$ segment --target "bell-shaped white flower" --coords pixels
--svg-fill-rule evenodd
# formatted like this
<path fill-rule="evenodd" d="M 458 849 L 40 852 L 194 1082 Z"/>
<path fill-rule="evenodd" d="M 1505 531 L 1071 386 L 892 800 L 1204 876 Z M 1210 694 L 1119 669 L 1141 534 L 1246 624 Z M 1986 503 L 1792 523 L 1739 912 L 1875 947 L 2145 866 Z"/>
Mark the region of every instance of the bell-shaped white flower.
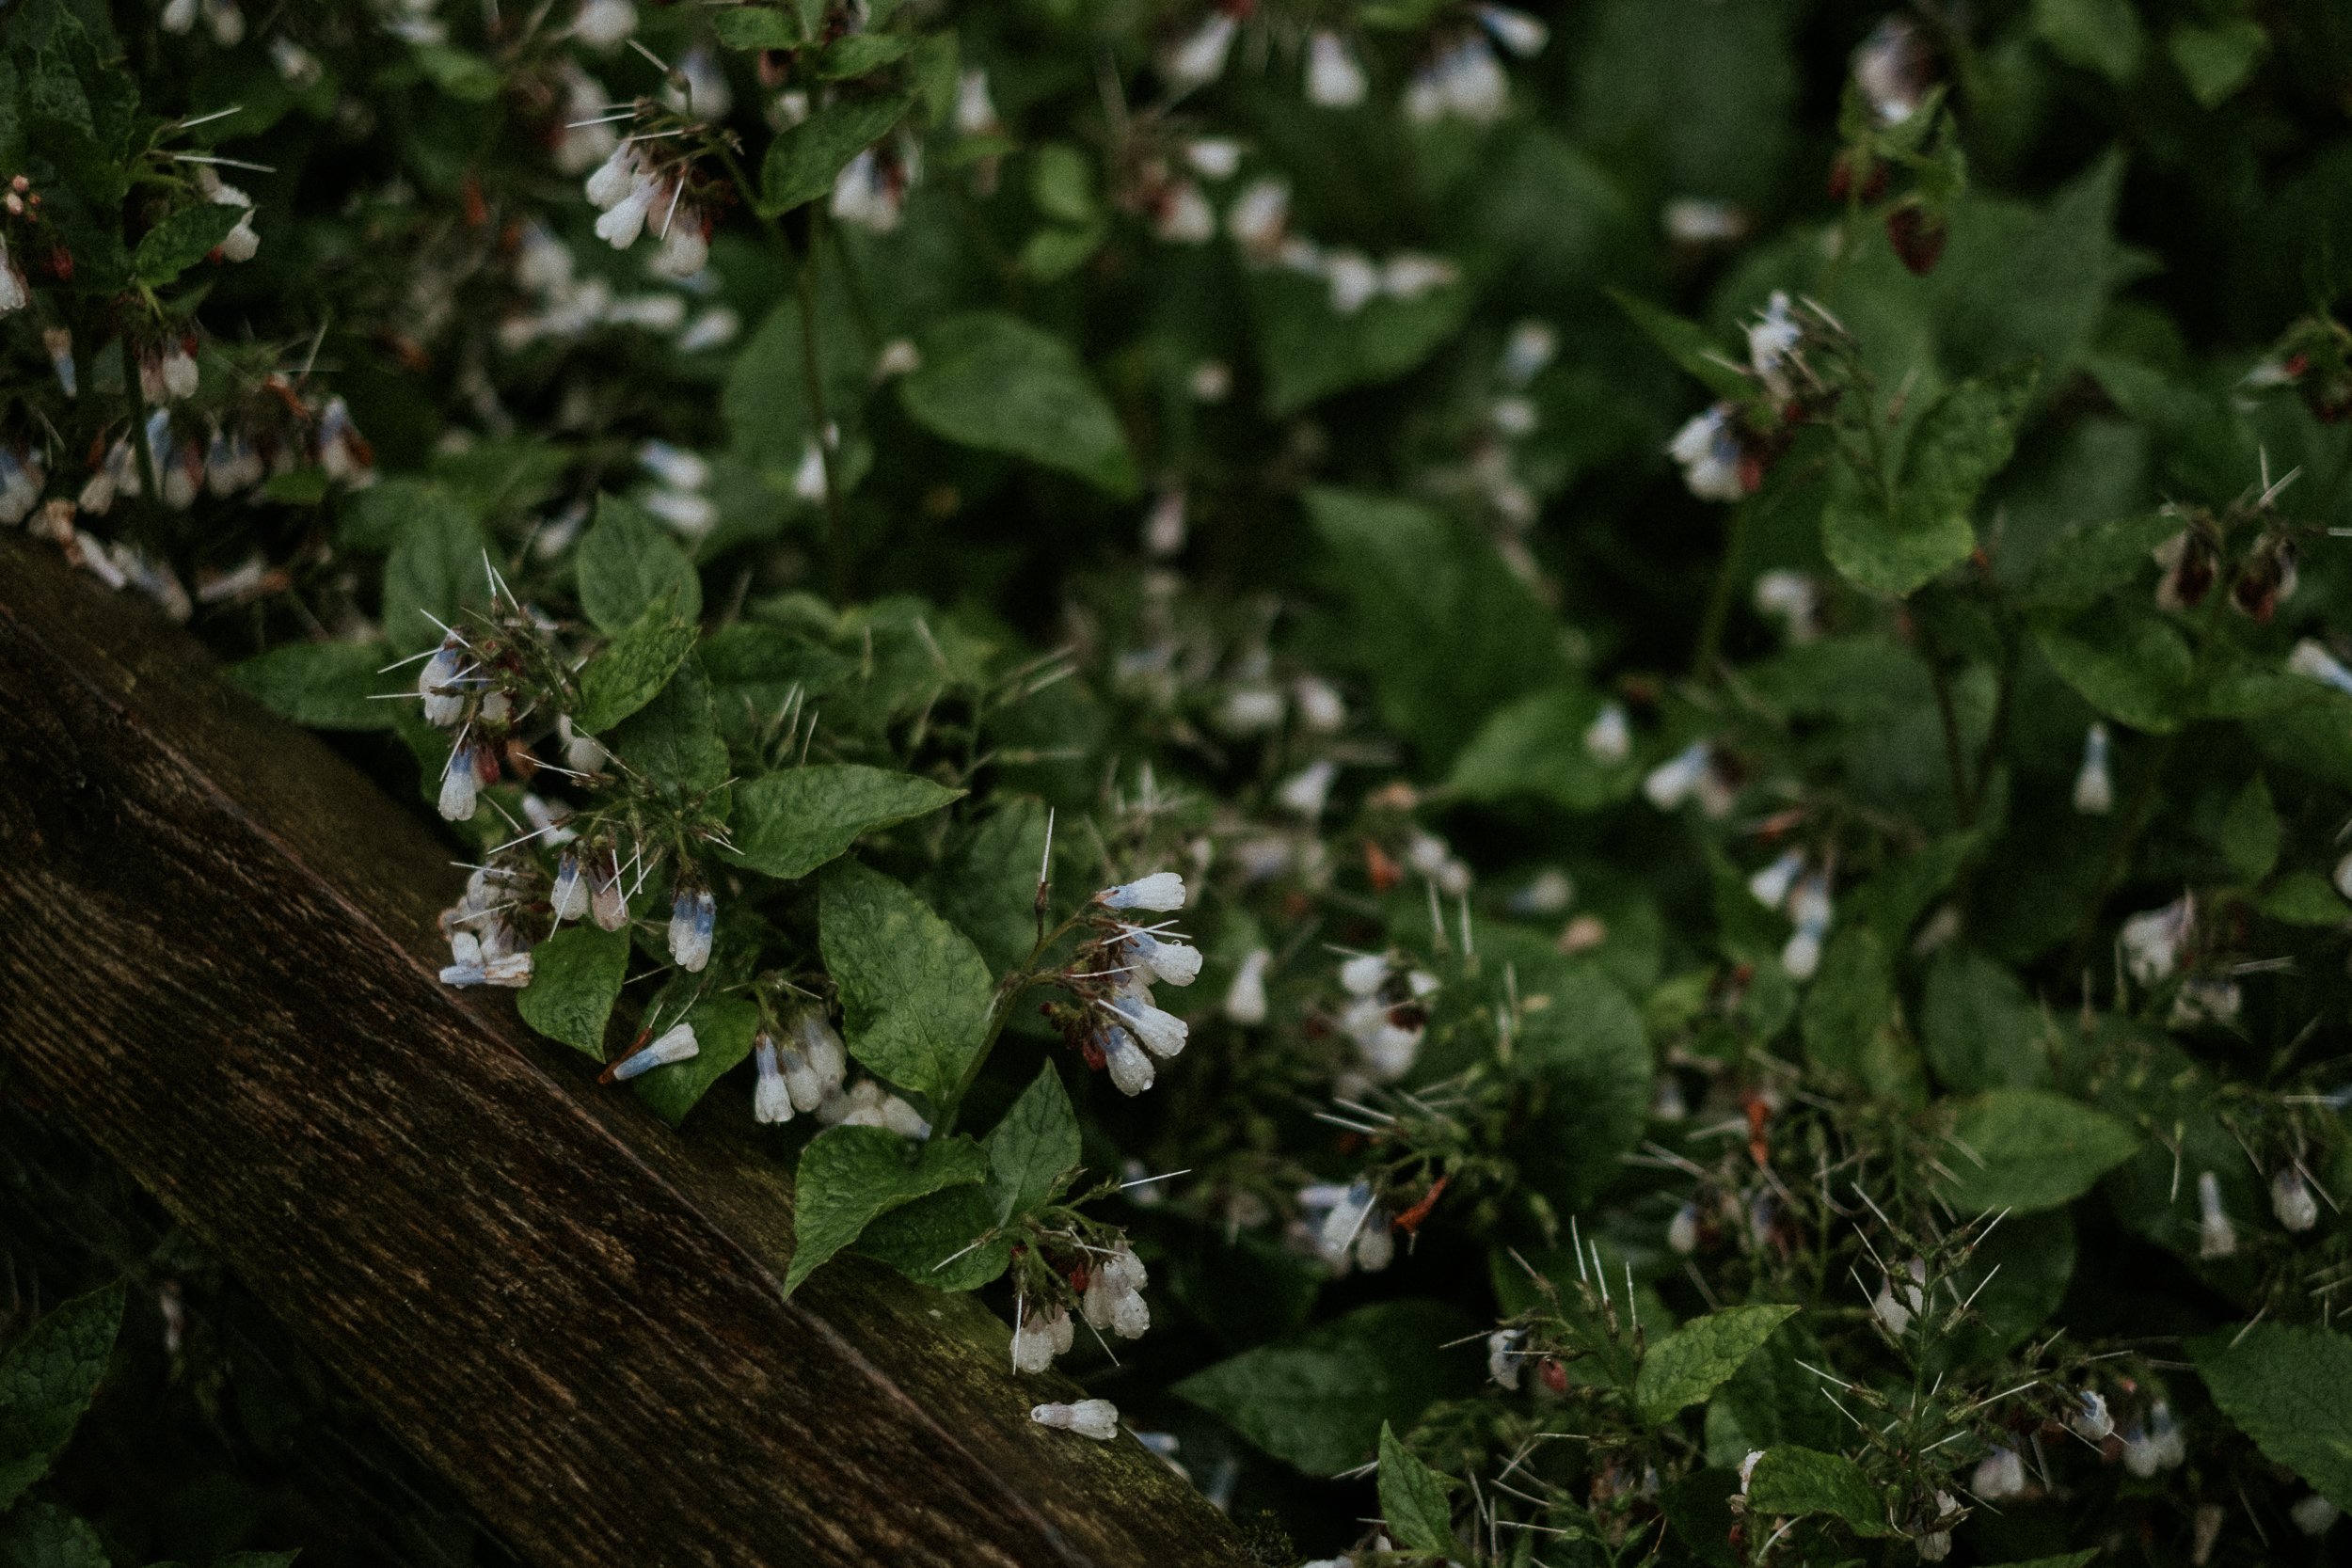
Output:
<path fill-rule="evenodd" d="M 1976 1467 L 1970 1489 L 1980 1498 L 1989 1503 L 1996 1503 L 2020 1494 L 2026 1489 L 2026 1480 L 2021 1457 L 2011 1449 L 1997 1447 Z"/>
<path fill-rule="evenodd" d="M 2113 786 L 2109 764 L 2109 737 L 2105 723 L 2093 722 L 2086 732 L 2083 756 L 2073 795 L 2074 809 L 2080 815 L 2106 816 L 2113 808 Z"/>
<path fill-rule="evenodd" d="M 1369 88 L 1365 74 L 1345 40 L 1330 29 L 1319 29 L 1311 36 L 1307 77 L 1307 94 L 1311 102 L 1325 107 L 1346 108 L 1361 103 Z"/>
<path fill-rule="evenodd" d="M 1184 907 L 1185 890 L 1181 874 L 1162 871 L 1104 891 L 1096 895 L 1098 902 L 1113 910 L 1139 909 L 1158 912 L 1173 911 Z"/>
<path fill-rule="evenodd" d="M 587 917 L 590 906 L 590 892 L 580 856 L 567 852 L 560 858 L 556 877 L 550 897 L 551 908 L 557 924 L 569 920 L 579 920 Z"/>
<path fill-rule="evenodd" d="M 1525 1337 L 1525 1330 L 1497 1330 L 1487 1337 L 1487 1368 L 1489 1380 L 1507 1390 L 1518 1391 L 1521 1385 L 1520 1358 L 1517 1348 Z"/>
<path fill-rule="evenodd" d="M 1133 1098 L 1151 1088 L 1155 1081 L 1155 1069 L 1151 1057 L 1139 1047 L 1127 1030 L 1114 1026 L 1100 1030 L 1094 1037 L 1103 1053 L 1113 1084 L 1123 1094 Z"/>
<path fill-rule="evenodd" d="M 595 50 L 611 49 L 624 41 L 635 31 L 638 19 L 633 0 L 584 0 L 572 26 L 572 36 Z"/>
<path fill-rule="evenodd" d="M 1324 809 L 1337 772 L 1337 765 L 1327 758 L 1315 762 L 1294 775 L 1280 785 L 1277 793 L 1278 800 L 1285 808 L 1310 818 L 1318 816 Z"/>
<path fill-rule="evenodd" d="M 715 923 L 715 900 L 707 888 L 677 891 L 668 929 L 668 943 L 674 960 L 690 973 L 700 972 L 707 963 L 711 954 Z"/>
<path fill-rule="evenodd" d="M 1033 1406 L 1032 1419 L 1039 1424 L 1067 1430 L 1096 1440 L 1107 1440 L 1116 1434 L 1119 1418 L 1116 1406 L 1109 1402 L 1096 1399 L 1071 1404 L 1049 1403 Z"/>
<path fill-rule="evenodd" d="M 1146 1003 L 1121 998 L 1110 1005 L 1152 1054 L 1165 1060 L 1171 1060 L 1181 1053 L 1187 1040 L 1188 1029 L 1184 1021 Z"/>
<path fill-rule="evenodd" d="M 2342 1515 L 2342 1509 L 2323 1494 L 2313 1493 L 2300 1499 L 2288 1509 L 2289 1517 L 2299 1531 L 2309 1537 L 2318 1537 L 2326 1534 Z"/>
<path fill-rule="evenodd" d="M 1523 58 L 1533 57 L 1544 49 L 1549 40 L 1549 27 L 1542 22 L 1528 13 L 1489 3 L 1476 6 L 1472 13 L 1498 43 L 1514 55 Z"/>
<path fill-rule="evenodd" d="M 2317 1203 L 2308 1181 L 2299 1168 L 2292 1164 L 2281 1167 L 2272 1178 L 2271 1194 L 2275 1216 L 2286 1229 L 2298 1233 L 2312 1228 L 2318 1218 Z"/>
<path fill-rule="evenodd" d="M 757 1075 L 755 1087 L 754 1109 L 755 1121 L 764 1124 L 788 1123 L 794 1114 L 793 1100 L 779 1063 L 777 1047 L 771 1037 L 764 1029 L 755 1040 L 755 1054 Z"/>
<path fill-rule="evenodd" d="M 1190 986 L 1200 974 L 1203 959 L 1199 949 L 1183 942 L 1156 937 L 1147 931 L 1131 928 L 1123 942 L 1130 953 L 1148 969 L 1158 981 L 1180 987 Z"/>
<path fill-rule="evenodd" d="M 1386 953 L 1361 954 L 1348 959 L 1340 968 L 1340 983 L 1352 996 L 1368 997 L 1376 992 L 1385 981 L 1391 968 Z"/>
<path fill-rule="evenodd" d="M 616 1081 L 631 1079 L 656 1068 L 687 1060 L 698 1054 L 699 1047 L 692 1026 L 686 1022 L 679 1022 L 612 1070 Z"/>
<path fill-rule="evenodd" d="M 1753 875 L 1746 883 L 1752 895 L 1767 909 L 1777 910 L 1788 896 L 1792 885 L 1803 869 L 1804 857 L 1801 850 L 1791 849 L 1785 852 L 1770 864 Z"/>
<path fill-rule="evenodd" d="M 623 879 L 617 869 L 609 865 L 590 868 L 591 901 L 591 917 L 599 927 L 607 931 L 618 931 L 628 923 L 628 895 Z"/>
<path fill-rule="evenodd" d="M 1264 985 L 1264 973 L 1272 958 L 1269 949 L 1258 948 L 1245 956 L 1224 999 L 1223 1009 L 1228 1019 L 1236 1023 L 1250 1025 L 1263 1023 L 1268 1012 L 1268 999 Z"/>
<path fill-rule="evenodd" d="M 2102 1443 L 2114 1430 L 2112 1418 L 2104 1397 L 2095 1391 L 2085 1390 L 2080 1393 L 2077 1413 L 2070 1418 L 2069 1425 L 2080 1435 L 2092 1444 Z"/>
<path fill-rule="evenodd" d="M 1677 1211 L 1668 1226 L 1667 1240 L 1670 1249 L 1680 1255 L 1688 1256 L 1695 1251 L 1699 1238 L 1699 1213 L 1694 1202 L 1686 1201 Z"/>
<path fill-rule="evenodd" d="M 626 250 L 632 245 L 642 231 L 653 202 L 660 191 L 658 182 L 648 178 L 638 178 L 617 202 L 598 219 L 595 227 L 595 233 L 616 250 Z"/>
<path fill-rule="evenodd" d="M 2352 695 L 2352 673 L 2319 642 L 2309 638 L 2296 642 L 2286 664 L 2289 673 L 2321 682 L 2344 694 Z"/>
<path fill-rule="evenodd" d="M 2194 929 L 2195 907 L 2193 895 L 2186 895 L 2169 905 L 2132 916 L 2123 923 L 2119 938 L 2129 973 L 2140 985 L 2153 986 L 2169 975 L 2177 968 Z"/>
<path fill-rule="evenodd" d="M 1623 763 L 1630 753 L 1631 737 L 1628 715 L 1621 705 L 1612 702 L 1606 705 L 1583 733 L 1582 743 L 1587 754 L 1603 765 L 1613 766 Z"/>
<path fill-rule="evenodd" d="M 1651 771 L 1644 781 L 1644 792 L 1652 804 L 1661 811 L 1674 811 L 1696 792 L 1712 765 L 1712 749 L 1707 741 L 1694 741 L 1674 758 Z"/>
<path fill-rule="evenodd" d="M 1034 1307 L 1024 1296 L 1017 1305 L 1020 1322 L 1011 1340 L 1011 1359 L 1015 1373 L 1040 1374 L 1049 1369 L 1056 1351 L 1055 1317 L 1066 1316 L 1065 1309 L 1057 1306 L 1048 1308 Z"/>
<path fill-rule="evenodd" d="M 1179 90 L 1189 90 L 1216 81 L 1223 72 L 1238 26 L 1235 17 L 1221 9 L 1213 12 L 1199 27 L 1163 59 L 1162 71 Z"/>
<path fill-rule="evenodd" d="M 2198 1183 L 2198 1193 L 2200 1208 L 2199 1252 L 2200 1259 L 2214 1259 L 2233 1256 L 2238 1248 L 2233 1224 L 2227 1212 L 2217 1177 L 2213 1171 L 2201 1173 Z"/>
<path fill-rule="evenodd" d="M 475 814 L 479 784 L 475 763 L 476 749 L 469 745 L 453 749 L 445 769 L 438 799 L 438 812 L 447 821 L 469 821 Z"/>

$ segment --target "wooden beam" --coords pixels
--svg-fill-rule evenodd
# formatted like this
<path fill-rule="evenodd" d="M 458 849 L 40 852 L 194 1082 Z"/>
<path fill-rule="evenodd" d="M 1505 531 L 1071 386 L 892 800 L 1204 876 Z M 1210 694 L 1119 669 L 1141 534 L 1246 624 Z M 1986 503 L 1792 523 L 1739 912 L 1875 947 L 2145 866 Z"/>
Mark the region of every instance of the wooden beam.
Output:
<path fill-rule="evenodd" d="M 594 1080 L 590 1064 L 521 1027 L 508 1000 L 442 988 L 437 915 L 463 883 L 442 844 L 331 751 L 236 691 L 197 643 L 145 604 L 67 569 L 53 550 L 0 536 L 0 1047 L 42 1093 L 155 1194 L 516 1546 L 541 1564 L 975 1565 L 1238 1565 L 1248 1560 L 1224 1519 L 1128 1435 L 1104 1445 L 1029 1422 L 1032 1402 L 1080 1397 L 1067 1379 L 1013 1377 L 1006 1327 L 971 1296 L 937 1296 L 862 1259 L 832 1263 L 787 1303 L 779 1287 L 791 1248 L 789 1179 L 750 1133 L 706 1114 L 682 1136 Z"/>

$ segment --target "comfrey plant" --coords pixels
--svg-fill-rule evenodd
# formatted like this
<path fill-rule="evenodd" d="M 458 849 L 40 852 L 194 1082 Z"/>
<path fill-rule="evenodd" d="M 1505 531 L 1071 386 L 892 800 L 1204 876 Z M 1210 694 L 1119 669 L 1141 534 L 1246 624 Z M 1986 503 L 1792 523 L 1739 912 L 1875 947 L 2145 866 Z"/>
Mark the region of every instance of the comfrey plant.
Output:
<path fill-rule="evenodd" d="M 1261 1558 L 1518 1564 L 2273 1560 L 2352 1503 L 2352 1359 L 2332 1322 L 2349 1278 L 2345 936 L 2352 928 L 2352 353 L 2341 243 L 2343 30 L 2324 5 L 1752 6 L 1214 3 L 1117 12 L 1039 0 L 510 8 L 21 2 L 0 19 L 0 524 L 197 631 L 258 699 L 325 730 L 453 844 L 440 979 L 580 1056 L 579 1092 L 631 1094 L 691 1137 L 725 1123 L 795 1172 L 791 1287 L 852 1254 L 993 1307 L 1042 1444 L 1143 1440 L 1257 1530 Z"/>

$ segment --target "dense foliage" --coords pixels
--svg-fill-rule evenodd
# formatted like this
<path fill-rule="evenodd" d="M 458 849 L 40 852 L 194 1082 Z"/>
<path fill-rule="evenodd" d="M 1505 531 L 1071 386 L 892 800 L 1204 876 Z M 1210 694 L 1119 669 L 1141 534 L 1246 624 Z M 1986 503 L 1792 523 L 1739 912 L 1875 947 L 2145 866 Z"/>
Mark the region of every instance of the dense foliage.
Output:
<path fill-rule="evenodd" d="M 1883 13 L 1823 0 L 1600 0 L 1544 16 L 1450 0 L 1121 5 L 1074 0 L 289 4 L 18 0 L 1 24 L 0 515 L 210 637 L 256 697 L 342 741 L 467 847 L 446 983 L 510 990 L 523 1020 L 675 1124 L 754 1119 L 798 1175 L 792 1287 L 846 1250 L 1001 1307 L 1019 1370 L 1060 1363 L 1107 1400 L 1037 1409 L 1068 1443 L 1140 1433 L 1247 1524 L 1267 1560 L 1391 1547 L 1463 1562 L 2252 1561 L 2320 1552 L 2352 1489 L 2352 1351 L 2330 1322 L 2352 1259 L 2345 1053 L 2352 593 L 2352 20 L 2331 0 L 2037 0 Z"/>

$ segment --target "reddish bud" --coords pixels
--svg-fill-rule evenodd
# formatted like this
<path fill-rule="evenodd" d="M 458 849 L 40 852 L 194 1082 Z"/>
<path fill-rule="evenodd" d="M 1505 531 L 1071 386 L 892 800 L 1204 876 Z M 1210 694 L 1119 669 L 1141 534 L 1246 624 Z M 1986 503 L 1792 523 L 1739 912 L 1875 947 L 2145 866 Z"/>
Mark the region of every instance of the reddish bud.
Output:
<path fill-rule="evenodd" d="M 51 249 L 46 260 L 47 268 L 59 282 L 71 282 L 74 275 L 74 262 L 71 250 L 59 244 Z"/>
<path fill-rule="evenodd" d="M 1363 847 L 1368 876 L 1375 892 L 1388 893 L 1402 885 L 1405 879 L 1404 871 L 1395 860 L 1389 855 L 1373 840 L 1365 839 Z"/>
<path fill-rule="evenodd" d="M 1396 1217 L 1394 1225 L 1410 1234 L 1417 1234 L 1421 1223 L 1425 1219 L 1447 1186 L 1450 1177 L 1441 1175 L 1422 1197 L 1410 1208 Z"/>
<path fill-rule="evenodd" d="M 478 229 L 485 226 L 488 221 L 487 206 L 478 177 L 470 172 L 465 176 L 462 188 L 465 206 L 465 221 L 468 227 Z"/>
<path fill-rule="evenodd" d="M 1940 217 L 1933 219 L 1920 207 L 1902 207 L 1890 214 L 1886 221 L 1886 230 L 1890 242 L 1906 267 L 1915 275 L 1924 277 L 1934 269 L 1944 250 L 1949 230 Z"/>
<path fill-rule="evenodd" d="M 1539 1374 L 1545 1386 L 1555 1395 L 1565 1395 L 1567 1386 L 1567 1380 L 1564 1365 L 1555 1358 L 1547 1358 L 1539 1364 Z"/>

